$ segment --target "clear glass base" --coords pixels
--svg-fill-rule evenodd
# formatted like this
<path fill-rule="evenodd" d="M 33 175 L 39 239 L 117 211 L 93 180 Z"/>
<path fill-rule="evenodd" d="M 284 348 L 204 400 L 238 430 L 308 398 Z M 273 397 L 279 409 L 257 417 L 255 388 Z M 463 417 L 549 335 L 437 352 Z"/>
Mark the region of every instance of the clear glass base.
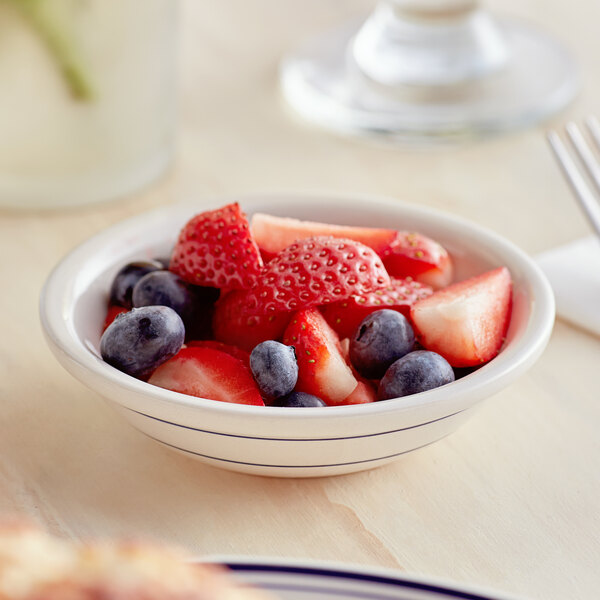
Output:
<path fill-rule="evenodd" d="M 504 66 L 478 78 L 446 85 L 383 85 L 365 76 L 352 56 L 353 43 L 363 23 L 354 23 L 311 40 L 295 54 L 284 58 L 281 65 L 281 82 L 284 95 L 293 108 L 305 118 L 321 126 L 340 132 L 381 136 L 396 142 L 430 142 L 457 141 L 530 126 L 563 109 L 574 98 L 579 86 L 578 68 L 569 53 L 552 38 L 539 31 L 510 20 L 495 20 L 504 38 L 508 54 Z"/>
<path fill-rule="evenodd" d="M 48 211 L 86 206 L 121 199 L 149 185 L 162 175 L 172 162 L 174 151 L 173 145 L 168 145 L 134 165 L 124 165 L 120 171 L 100 172 L 94 174 L 86 173 L 82 177 L 42 179 L 13 179 L 4 177 L 0 178 L 0 209 L 18 209 L 22 211 Z"/>

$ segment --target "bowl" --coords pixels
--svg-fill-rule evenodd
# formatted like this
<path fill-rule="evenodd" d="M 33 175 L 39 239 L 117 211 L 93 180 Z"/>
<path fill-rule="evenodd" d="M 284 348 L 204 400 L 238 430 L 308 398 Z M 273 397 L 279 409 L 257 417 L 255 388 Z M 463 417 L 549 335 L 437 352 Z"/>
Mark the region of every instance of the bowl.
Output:
<path fill-rule="evenodd" d="M 220 468 L 261 475 L 284 477 L 328 476 L 369 469 L 395 461 L 407 453 L 446 437 L 471 417 L 477 404 L 509 385 L 532 365 L 548 343 L 554 320 L 554 296 L 544 275 L 528 255 L 495 233 L 460 218 L 393 199 L 364 196 L 283 194 L 221 198 L 199 204 L 169 206 L 133 217 L 98 234 L 70 252 L 49 275 L 40 298 L 41 321 L 47 341 L 59 362 L 75 377 L 106 400 L 138 430 L 167 447 Z M 448 249 L 455 263 L 455 281 L 504 265 L 510 270 L 513 280 L 513 312 L 505 343 L 499 354 L 483 367 L 443 387 L 402 398 L 361 405 L 297 409 L 247 406 L 193 397 L 156 387 L 126 375 L 101 360 L 99 344 L 111 279 L 125 263 L 169 254 L 181 228 L 193 214 L 236 201 L 248 215 L 257 211 L 309 220 L 419 231 L 439 241 Z"/>

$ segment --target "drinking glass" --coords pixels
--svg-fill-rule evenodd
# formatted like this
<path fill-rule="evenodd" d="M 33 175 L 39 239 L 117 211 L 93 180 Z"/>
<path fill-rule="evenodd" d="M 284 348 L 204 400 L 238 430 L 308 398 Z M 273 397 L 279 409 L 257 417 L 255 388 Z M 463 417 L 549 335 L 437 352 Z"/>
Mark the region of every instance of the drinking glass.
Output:
<path fill-rule="evenodd" d="M 175 55 L 177 2 L 173 0 L 2 0 L 0 7 L 0 206 L 27 208 L 72 206 L 121 197 L 152 181 L 167 168 L 173 151 L 175 126 Z"/>
<path fill-rule="evenodd" d="M 283 93 L 291 105 L 304 117 L 322 126 L 343 132 L 376 134 L 397 140 L 434 142 L 488 134 L 533 124 L 562 109 L 574 96 L 578 88 L 577 68 L 570 54 L 549 35 L 517 21 L 496 17 L 483 8 L 478 0 L 381 0 L 366 21 L 349 23 L 312 40 L 282 61 L 281 78 Z"/>

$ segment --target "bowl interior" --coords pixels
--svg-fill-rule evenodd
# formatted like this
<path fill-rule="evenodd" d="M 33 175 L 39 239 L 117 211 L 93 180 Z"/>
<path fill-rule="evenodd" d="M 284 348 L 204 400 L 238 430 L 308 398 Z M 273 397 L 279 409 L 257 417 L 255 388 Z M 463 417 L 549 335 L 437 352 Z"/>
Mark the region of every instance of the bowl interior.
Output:
<path fill-rule="evenodd" d="M 180 229 L 190 217 L 199 212 L 238 200 L 246 213 L 267 212 L 276 215 L 341 224 L 380 227 L 419 231 L 438 241 L 449 250 L 455 265 L 455 280 L 460 280 L 502 265 L 508 267 L 513 278 L 514 294 L 513 314 L 506 341 L 500 354 L 489 363 L 470 375 L 444 388 L 451 388 L 470 378 L 483 385 L 485 378 L 496 379 L 514 367 L 516 363 L 541 352 L 549 336 L 554 315 L 552 293 L 542 274 L 527 256 L 507 241 L 492 233 L 460 219 L 441 213 L 387 199 L 279 195 L 221 199 L 211 204 L 171 206 L 124 221 L 92 238 L 69 254 L 50 277 L 42 301 L 42 320 L 50 337 L 69 354 L 85 353 L 95 355 L 94 365 L 86 359 L 87 366 L 97 370 L 114 370 L 100 360 L 98 349 L 111 280 L 120 267 L 132 260 L 148 259 L 168 255 L 175 242 Z M 417 395 L 434 401 L 443 388 Z M 173 398 L 182 395 L 160 390 Z M 362 410 L 363 406 L 337 408 Z M 419 402 L 414 397 L 408 403 Z M 125 376 L 121 382 L 131 379 Z"/>

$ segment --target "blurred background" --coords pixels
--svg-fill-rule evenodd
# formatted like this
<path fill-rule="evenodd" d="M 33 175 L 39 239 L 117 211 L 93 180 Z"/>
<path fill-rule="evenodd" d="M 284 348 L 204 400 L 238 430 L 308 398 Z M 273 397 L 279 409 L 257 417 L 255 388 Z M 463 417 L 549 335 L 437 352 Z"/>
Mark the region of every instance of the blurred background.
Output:
<path fill-rule="evenodd" d="M 580 453 L 597 447 L 592 361 L 597 360 L 597 338 L 558 320 L 547 353 L 517 388 L 482 408 L 475 425 L 390 470 L 315 482 L 268 481 L 212 470 L 154 447 L 59 366 L 46 345 L 37 319 L 40 290 L 50 271 L 68 251 L 105 227 L 154 207 L 183 202 L 196 203 L 199 213 L 207 200 L 221 195 L 285 191 L 316 191 L 389 196 L 456 214 L 494 230 L 533 255 L 591 233 L 557 168 L 545 141 L 545 129 L 600 112 L 600 2 L 593 0 L 484 0 L 482 6 L 493 14 L 513 19 L 548 35 L 572 55 L 578 75 L 577 95 L 554 115 L 496 135 L 465 136 L 446 144 L 337 133 L 305 119 L 283 96 L 280 78 L 281 59 L 295 55 L 307 40 L 367 18 L 378 3 L 365 0 L 0 0 L 0 250 L 0 277 L 10 292 L 0 295 L 2 335 L 0 353 L 0 510 L 30 514 L 59 533 L 75 537 L 159 528 L 166 538 L 190 547 L 201 537 L 206 551 L 296 555 L 299 542 L 279 530 L 298 515 L 287 513 L 290 502 L 303 511 L 307 549 L 318 536 L 332 537 L 330 558 L 339 558 L 338 540 L 366 539 L 352 550 L 354 560 L 501 586 L 539 598 L 576 597 L 578 589 L 597 590 L 597 569 L 588 568 L 596 550 L 592 521 L 598 513 L 594 462 L 581 459 Z M 446 543 L 444 554 L 424 536 L 408 537 L 398 562 L 368 529 L 377 516 L 371 501 L 389 498 L 414 508 L 403 516 Z M 239 534 L 236 540 L 222 539 L 197 507 L 204 501 Z M 511 510 L 535 513 L 537 539 L 511 520 Z M 466 511 L 453 520 L 447 506 L 461 507 L 466 492 L 479 502 L 479 521 Z M 556 470 L 552 457 L 567 457 L 580 476 Z M 534 504 L 512 478 L 534 485 L 540 504 Z M 263 509 L 274 498 L 283 510 L 279 522 Z M 463 560 L 465 530 L 477 542 L 467 560 Z M 430 501 L 440 511 L 433 526 L 423 508 Z M 320 530 L 325 517 L 334 525 L 324 533 Z M 271 521 L 272 538 L 260 533 Z M 466 477 L 480 485 L 465 490 Z M 305 504 L 307 489 L 316 500 Z M 399 530 L 403 515 L 394 513 Z"/>
<path fill-rule="evenodd" d="M 570 202 L 558 174 L 546 175 L 551 160 L 543 145 L 544 125 L 534 124 L 501 135 L 446 144 L 390 143 L 384 139 L 346 136 L 322 129 L 301 117 L 282 97 L 279 75 L 280 60 L 295 53 L 307 39 L 334 31 L 347 22 L 364 20 L 377 5 L 373 0 L 317 1 L 275 0 L 173 1 L 157 0 L 116 3 L 91 0 L 1 0 L 0 7 L 0 77 L 9 82 L 0 99 L 0 202 L 7 207 L 78 205 L 118 196 L 119 206 L 108 204 L 99 211 L 110 221 L 111 210 L 140 210 L 151 205 L 231 192 L 321 189 L 385 194 L 462 213 L 497 229 L 531 251 L 576 235 L 582 225 L 579 216 L 563 209 Z M 530 0 L 526 2 L 490 0 L 481 5 L 492 13 L 531 25 L 563 44 L 573 57 L 583 81 L 582 93 L 552 123 L 594 112 L 598 97 L 596 35 L 595 27 L 600 11 L 596 3 Z M 544 207 L 538 217 L 549 236 L 537 236 L 535 247 L 528 247 L 527 223 L 516 223 L 507 209 L 518 198 L 519 206 Z M 565 212 L 570 215 L 557 232 L 553 215 Z"/>

